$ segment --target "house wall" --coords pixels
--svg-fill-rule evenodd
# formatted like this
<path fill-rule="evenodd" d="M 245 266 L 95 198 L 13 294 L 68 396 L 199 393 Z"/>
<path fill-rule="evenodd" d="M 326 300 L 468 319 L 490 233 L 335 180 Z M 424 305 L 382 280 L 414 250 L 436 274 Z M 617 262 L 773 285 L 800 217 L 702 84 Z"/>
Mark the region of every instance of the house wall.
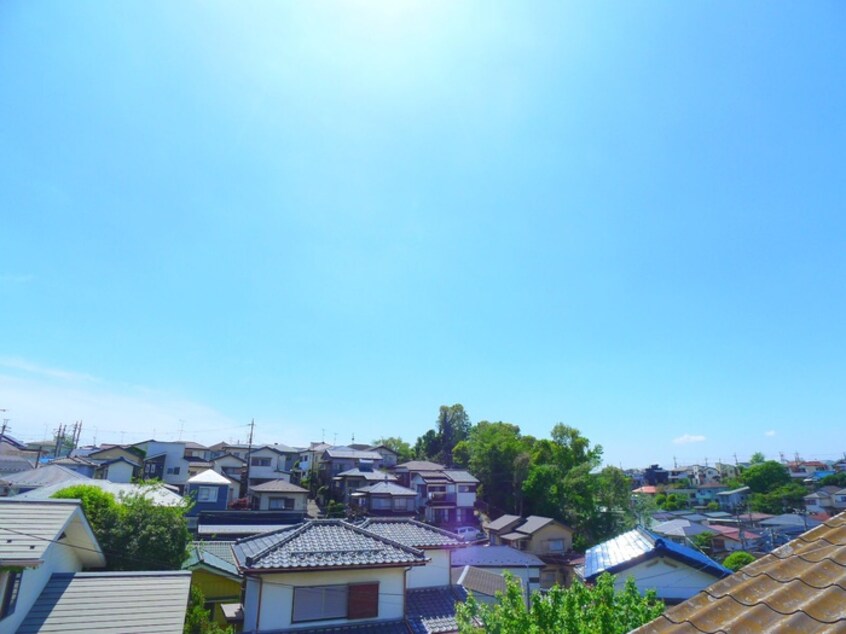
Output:
<path fill-rule="evenodd" d="M 223 484 L 218 485 L 212 484 L 189 483 L 186 486 L 185 496 L 190 496 L 194 500 L 194 504 L 188 513 L 190 515 L 197 515 L 202 511 L 226 510 L 229 500 L 229 485 Z M 217 492 L 217 496 L 215 500 L 209 501 L 198 501 L 198 492 L 201 487 L 215 488 Z"/>
<path fill-rule="evenodd" d="M 404 615 L 405 568 L 392 568 L 376 568 L 357 570 L 342 570 L 273 574 L 264 574 L 261 586 L 252 577 L 248 578 L 244 608 L 244 632 L 284 629 L 296 630 L 342 624 L 371 622 L 402 619 Z M 293 604 L 294 587 L 349 584 L 379 582 L 379 605 L 377 618 L 351 621 L 344 619 L 335 619 L 297 623 L 291 623 Z M 259 602 L 261 613 L 257 614 Z"/>
<path fill-rule="evenodd" d="M 275 497 L 294 499 L 294 507 L 290 510 L 306 512 L 307 508 L 307 493 L 281 493 L 262 493 L 259 498 L 259 510 L 270 510 L 270 498 L 277 498 Z M 272 509 L 275 510 L 283 510 L 281 509 Z"/>
<path fill-rule="evenodd" d="M 659 557 L 640 563 L 617 574 L 615 581 L 615 589 L 622 590 L 628 577 L 634 577 L 637 587 L 642 593 L 649 589 L 655 589 L 659 598 L 671 600 L 681 600 L 688 599 L 716 581 L 715 577 L 672 559 L 664 557 Z"/>
<path fill-rule="evenodd" d="M 166 453 L 164 468 L 164 472 L 161 478 L 167 483 L 182 487 L 187 481 L 189 477 L 188 468 L 188 462 L 184 459 L 185 443 L 177 442 L 166 442 L 152 441 L 147 444 L 147 456 L 150 457 L 162 453 Z M 179 474 L 168 473 L 169 469 L 179 468 Z"/>
<path fill-rule="evenodd" d="M 241 582 L 200 568 L 192 571 L 192 585 L 196 585 L 203 593 L 207 602 L 215 603 L 212 616 L 216 622 L 223 626 L 227 623 L 218 603 L 240 602 Z"/>
<path fill-rule="evenodd" d="M 572 548 L 572 531 L 562 525 L 552 522 L 534 533 L 528 542 L 526 550 L 531 553 L 536 555 L 559 554 L 563 554 Z M 559 539 L 563 540 L 564 551 L 560 550 L 555 551 L 550 549 L 550 541 Z"/>
<path fill-rule="evenodd" d="M 406 582 L 408 588 L 419 588 L 443 586 L 447 586 L 451 584 L 450 572 L 450 550 L 446 549 L 426 549 L 425 554 L 431 560 L 424 566 L 412 567 L 408 573 Z"/>
<path fill-rule="evenodd" d="M 122 461 L 108 465 L 104 471 L 105 479 L 117 483 L 131 483 L 134 473 L 134 466 Z"/>
<path fill-rule="evenodd" d="M 456 493 L 456 507 L 474 507 L 476 499 L 476 495 L 475 491 L 467 492 L 460 492 L 460 491 Z"/>
<path fill-rule="evenodd" d="M 76 548 L 63 544 L 53 543 L 45 552 L 43 557 L 44 563 L 37 568 L 26 568 L 22 574 L 15 611 L 0 622 L 0 632 L 15 632 L 30 610 L 53 573 L 60 572 L 77 572 L 83 570 L 83 565 L 76 553 Z"/>
<path fill-rule="evenodd" d="M 284 457 L 277 452 L 267 448 L 255 450 L 250 454 L 250 461 L 254 458 L 259 458 L 270 459 L 270 466 L 256 466 L 251 463 L 249 469 L 249 476 L 251 481 L 256 480 L 268 480 L 283 479 L 290 482 L 290 474 L 284 473 Z"/>

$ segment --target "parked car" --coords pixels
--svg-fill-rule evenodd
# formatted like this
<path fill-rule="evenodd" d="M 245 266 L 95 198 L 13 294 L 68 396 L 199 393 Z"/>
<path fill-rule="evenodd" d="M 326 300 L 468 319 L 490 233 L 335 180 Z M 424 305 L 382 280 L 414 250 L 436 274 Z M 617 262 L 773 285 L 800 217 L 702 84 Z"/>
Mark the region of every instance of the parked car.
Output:
<path fill-rule="evenodd" d="M 467 541 L 467 542 L 480 540 L 486 537 L 485 533 L 480 530 L 476 527 L 470 526 L 464 526 L 456 529 L 455 533 L 459 535 L 463 541 Z"/>

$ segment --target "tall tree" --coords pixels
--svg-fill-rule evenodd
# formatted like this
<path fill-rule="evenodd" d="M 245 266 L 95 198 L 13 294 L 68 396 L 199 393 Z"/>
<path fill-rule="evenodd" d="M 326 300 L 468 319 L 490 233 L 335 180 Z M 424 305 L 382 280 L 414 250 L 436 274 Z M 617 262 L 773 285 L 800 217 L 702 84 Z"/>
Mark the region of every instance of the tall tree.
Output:
<path fill-rule="evenodd" d="M 767 493 L 777 488 L 791 483 L 791 478 L 786 468 L 781 463 L 771 460 L 748 467 L 741 476 L 741 480 L 750 488 L 753 493 Z"/>
<path fill-rule="evenodd" d="M 399 437 L 381 437 L 372 441 L 373 446 L 383 445 L 391 449 L 397 453 L 398 457 L 398 462 L 405 462 L 410 460 L 414 457 L 414 453 L 410 444 L 404 441 Z"/>
<path fill-rule="evenodd" d="M 525 447 L 521 437 L 519 427 L 508 423 L 481 421 L 472 428 L 467 443 L 470 450 L 469 470 L 480 480 L 480 496 L 497 511 L 512 513 L 516 511 L 515 482 L 515 461 Z"/>
<path fill-rule="evenodd" d="M 451 406 L 441 405 L 437 421 L 438 432 L 441 440 L 441 460 L 449 467 L 453 466 L 453 449 L 457 443 L 468 438 L 471 427 L 471 423 L 469 417 L 461 404 L 455 404 Z"/>

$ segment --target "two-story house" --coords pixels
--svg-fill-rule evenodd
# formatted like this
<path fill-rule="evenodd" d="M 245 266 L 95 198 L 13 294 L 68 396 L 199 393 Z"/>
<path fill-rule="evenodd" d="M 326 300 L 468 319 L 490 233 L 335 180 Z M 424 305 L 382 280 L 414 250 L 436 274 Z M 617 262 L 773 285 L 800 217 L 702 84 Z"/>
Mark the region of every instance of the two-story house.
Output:
<path fill-rule="evenodd" d="M 185 442 L 168 442 L 152 440 L 148 440 L 132 445 L 144 452 L 143 469 L 143 479 L 159 479 L 166 483 L 177 487 L 181 493 L 190 476 L 189 469 L 190 461 L 185 459 Z"/>
<path fill-rule="evenodd" d="M 465 525 L 475 525 L 477 521 L 475 514 L 476 491 L 479 481 L 467 471 L 461 470 L 444 469 L 437 471 L 410 471 L 410 488 L 417 492 L 417 504 L 427 522 L 443 528 L 455 528 Z"/>
<path fill-rule="evenodd" d="M 290 467 L 292 454 L 279 450 L 276 446 L 266 445 L 251 449 L 246 458 L 249 465 L 249 488 L 268 482 L 281 479 L 291 481 Z"/>
<path fill-rule="evenodd" d="M 328 486 L 334 477 L 341 473 L 361 466 L 362 462 L 377 470 L 381 466 L 383 458 L 381 454 L 375 451 L 356 449 L 344 446 L 325 448 L 318 466 L 318 471 L 320 482 Z"/>
<path fill-rule="evenodd" d="M 502 544 L 536 556 L 544 562 L 540 575 L 539 583 L 541 588 L 549 588 L 555 585 L 566 585 L 572 580 L 573 572 L 572 554 L 573 530 L 564 524 L 551 518 L 539 516 L 530 516 L 526 518 L 510 515 L 506 515 L 485 525 L 492 544 Z"/>

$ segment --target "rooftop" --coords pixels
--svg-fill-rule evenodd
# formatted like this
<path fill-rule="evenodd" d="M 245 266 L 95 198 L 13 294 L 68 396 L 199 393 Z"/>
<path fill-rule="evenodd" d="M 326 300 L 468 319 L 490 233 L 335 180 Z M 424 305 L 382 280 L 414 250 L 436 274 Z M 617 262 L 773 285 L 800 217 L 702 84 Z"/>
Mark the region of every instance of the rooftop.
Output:
<path fill-rule="evenodd" d="M 467 592 L 461 586 L 444 586 L 431 588 L 409 589 L 406 593 L 406 620 L 412 634 L 452 634 L 458 632 L 458 627 L 455 617 L 455 606 L 457 602 L 464 602 L 467 598 Z"/>
<path fill-rule="evenodd" d="M 277 479 L 258 485 L 250 487 L 251 492 L 264 493 L 278 492 L 283 493 L 309 493 L 306 489 L 281 479 Z"/>
<path fill-rule="evenodd" d="M 93 479 L 87 479 L 83 481 L 66 481 L 32 490 L 9 498 L 13 500 L 48 500 L 57 492 L 69 487 L 81 485 L 95 487 L 112 494 L 117 498 L 138 493 L 143 494 L 145 498 L 152 500 L 156 506 L 175 506 L 181 504 L 183 499 L 180 495 L 169 489 L 167 485 L 158 485 L 123 483 L 115 483 L 107 480 Z"/>
<path fill-rule="evenodd" d="M 87 481 L 92 479 L 77 472 L 60 465 L 47 465 L 37 469 L 33 469 L 3 476 L 0 480 L 5 486 L 16 488 L 35 488 L 50 485 L 58 482 L 79 481 Z"/>
<path fill-rule="evenodd" d="M 515 515 L 510 515 L 506 514 L 493 521 L 486 523 L 484 527 L 491 531 L 499 531 L 507 528 L 511 525 L 521 521 L 522 517 Z"/>
<path fill-rule="evenodd" d="M 717 563 L 699 551 L 659 537 L 642 528 L 637 528 L 589 549 L 586 553 L 584 576 L 590 582 L 604 572 L 615 574 L 631 566 L 654 557 L 663 556 L 671 558 L 720 578 L 731 573 L 731 571 Z"/>
<path fill-rule="evenodd" d="M 509 546 L 492 546 L 472 545 L 452 552 L 452 566 L 499 567 L 544 567 L 544 562 L 534 555 L 520 551 Z"/>
<path fill-rule="evenodd" d="M 340 520 L 311 520 L 298 525 L 236 541 L 233 550 L 239 567 L 256 571 L 320 569 L 366 567 L 386 567 L 404 565 L 423 565 L 427 560 L 423 552 Z"/>
<path fill-rule="evenodd" d="M 724 632 L 842 632 L 846 627 L 846 514 L 840 514 L 743 568 L 736 573 L 710 586 L 690 599 L 670 609 L 661 616 L 637 630 L 637 634 Z"/>
<path fill-rule="evenodd" d="M 18 634 L 33 634 L 61 632 L 96 632 L 100 634 L 182 634 L 191 576 L 189 572 L 175 572 L 65 573 L 54 573 L 18 630 Z"/>
<path fill-rule="evenodd" d="M 390 495 L 401 497 L 414 497 L 418 494 L 414 490 L 401 486 L 392 482 L 376 482 L 376 483 L 356 489 L 357 493 Z"/>
<path fill-rule="evenodd" d="M 0 502 L 0 565 L 15 565 L 11 562 L 39 562 L 52 542 L 60 537 L 75 518 L 87 526 L 79 501 L 73 500 L 56 500 L 35 502 L 3 499 Z M 96 547 L 96 540 L 90 532 L 90 527 L 87 532 Z"/>
<path fill-rule="evenodd" d="M 222 485 L 227 485 L 231 484 L 231 480 L 211 469 L 207 469 L 199 473 L 188 479 L 188 484 Z"/>
<path fill-rule="evenodd" d="M 458 535 L 442 529 L 410 519 L 373 518 L 365 521 L 361 526 L 370 532 L 410 547 L 423 549 L 461 546 L 465 544 Z"/>

